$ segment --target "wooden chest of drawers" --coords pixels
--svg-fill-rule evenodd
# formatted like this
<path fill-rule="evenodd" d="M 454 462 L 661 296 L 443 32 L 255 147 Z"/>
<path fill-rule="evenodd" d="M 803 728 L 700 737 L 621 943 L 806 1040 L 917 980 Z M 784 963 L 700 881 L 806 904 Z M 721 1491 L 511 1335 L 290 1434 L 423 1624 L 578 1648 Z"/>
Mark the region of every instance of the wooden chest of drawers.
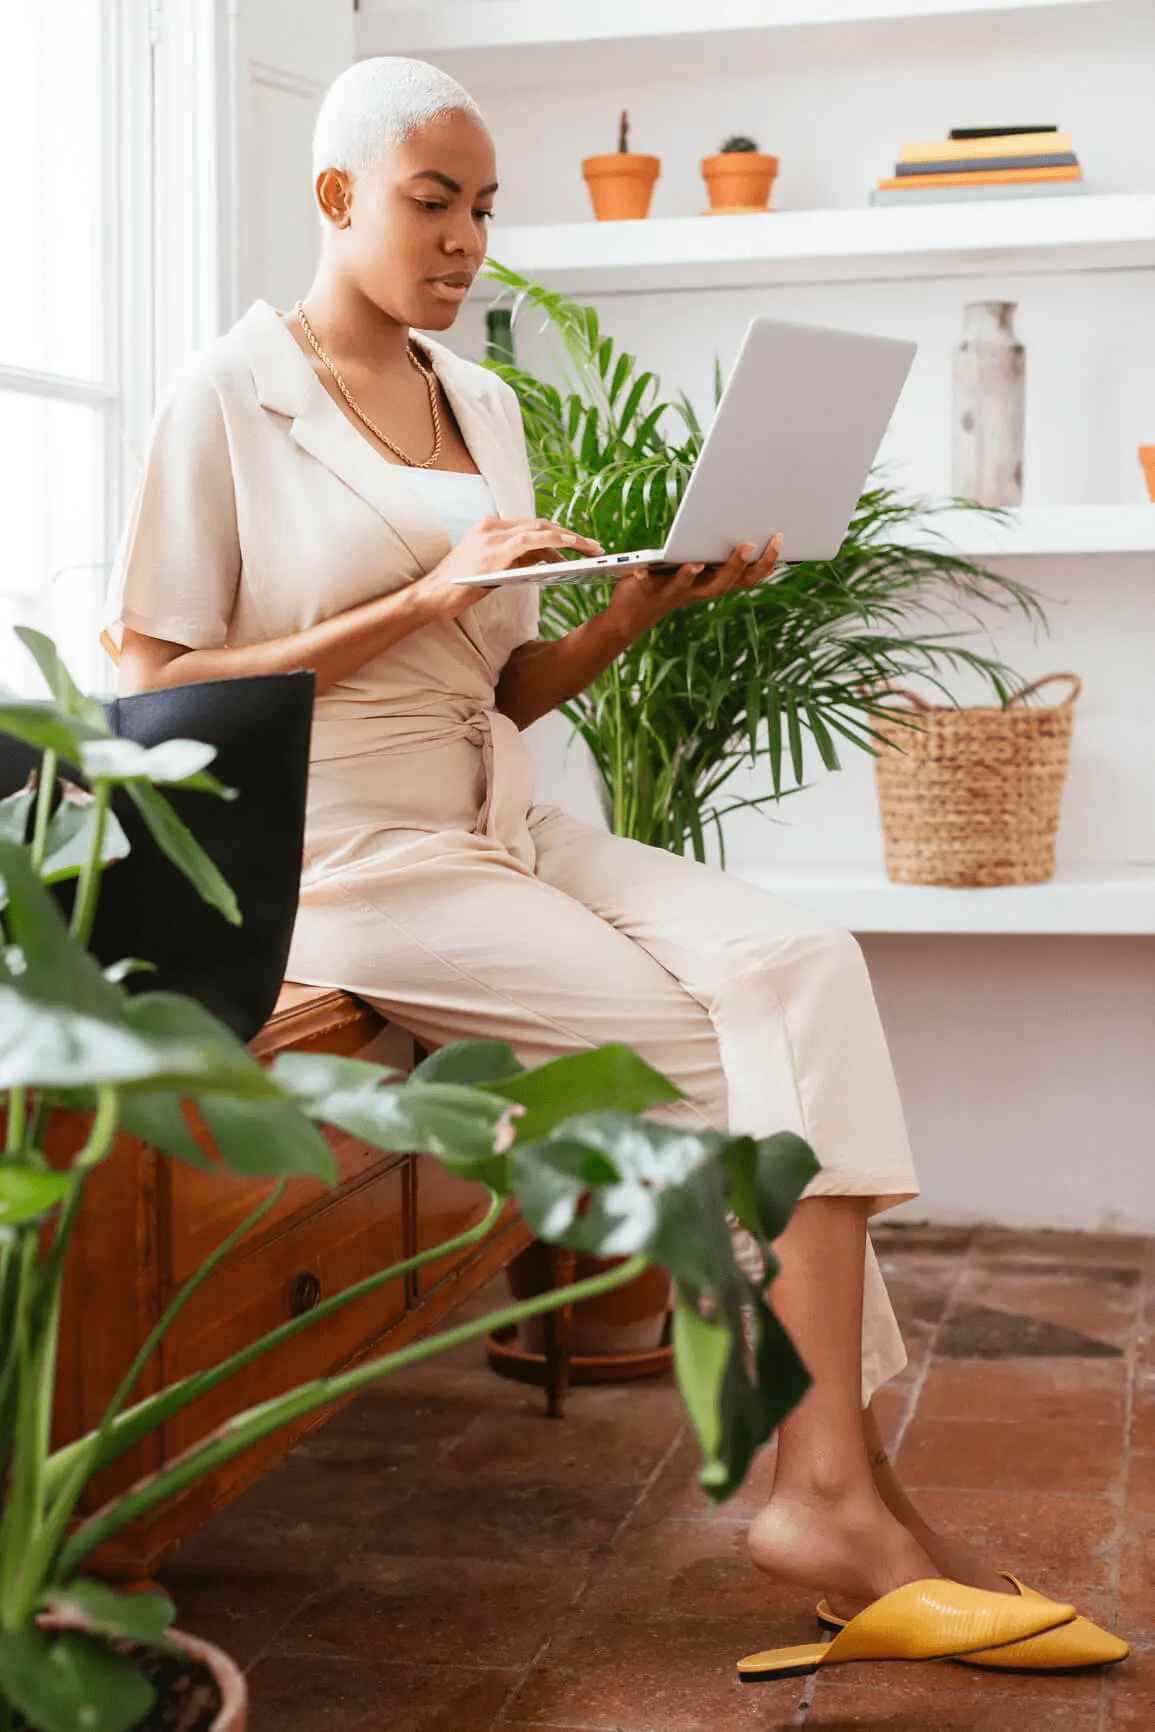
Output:
<path fill-rule="evenodd" d="M 306 1180 L 292 1180 L 276 1210 L 236 1249 L 178 1317 L 142 1378 L 138 1393 L 150 1392 L 189 1372 L 209 1367 L 307 1306 L 478 1221 L 487 1202 L 479 1187 L 460 1183 L 429 1157 L 387 1155 L 337 1131 L 331 1138 L 341 1178 L 333 1191 Z M 91 1178 L 66 1282 L 54 1433 L 60 1444 L 93 1427 L 135 1351 L 182 1282 L 267 1193 L 269 1184 L 205 1173 L 165 1160 L 129 1137 L 120 1137 L 111 1157 Z M 111 1467 L 88 1489 L 87 1509 L 169 1460 L 240 1408 L 426 1333 L 526 1245 L 531 1235 L 512 1209 L 480 1245 L 378 1291 L 298 1336 L 186 1410 Z M 150 1574 L 167 1552 L 326 1418 L 331 1408 L 258 1445 L 113 1542 L 95 1561 L 107 1573 L 138 1579 Z M 263 1058 L 288 1049 L 365 1056 L 385 1026 L 374 1012 L 340 992 L 289 986 L 252 1049 Z M 66 1118 L 56 1128 L 55 1159 L 69 1154 L 82 1127 Z"/>

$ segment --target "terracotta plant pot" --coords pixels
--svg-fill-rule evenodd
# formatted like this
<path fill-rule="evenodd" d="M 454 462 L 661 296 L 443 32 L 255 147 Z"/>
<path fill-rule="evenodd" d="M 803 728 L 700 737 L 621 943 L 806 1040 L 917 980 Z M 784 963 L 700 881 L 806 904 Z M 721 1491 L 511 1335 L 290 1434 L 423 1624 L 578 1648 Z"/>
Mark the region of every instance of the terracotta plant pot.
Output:
<path fill-rule="evenodd" d="M 167 1638 L 193 1661 L 210 1673 L 220 1694 L 221 1706 L 210 1727 L 210 1732 L 247 1732 L 247 1682 L 239 1668 L 227 1653 L 208 1642 L 171 1628 Z M 35 1620 L 45 1630 L 88 1629 L 86 1621 L 79 1617 L 45 1613 Z"/>
<path fill-rule="evenodd" d="M 779 164 L 778 158 L 757 152 L 734 152 L 718 153 L 702 160 L 701 171 L 708 188 L 712 214 L 766 211 Z"/>
<path fill-rule="evenodd" d="M 584 159 L 581 168 L 590 193 L 596 219 L 600 221 L 644 219 L 648 214 L 654 185 L 660 173 L 660 159 L 650 155 L 618 152 Z"/>
<path fill-rule="evenodd" d="M 626 1285 L 581 1302 L 574 1307 L 569 1349 L 575 1358 L 651 1352 L 661 1344 L 670 1303 L 670 1280 L 664 1269 L 654 1265 Z M 537 1241 L 511 1263 L 506 1273 L 513 1296 L 519 1299 L 533 1296 L 552 1287 L 547 1254 Z M 539 1316 L 518 1325 L 518 1343 L 525 1352 L 540 1354 L 545 1352 L 544 1322 Z M 624 1259 L 577 1255 L 574 1281 L 580 1281 L 619 1266 Z"/>
<path fill-rule="evenodd" d="M 1144 470 L 1149 497 L 1155 503 L 1155 445 L 1138 447 L 1138 456 Z"/>

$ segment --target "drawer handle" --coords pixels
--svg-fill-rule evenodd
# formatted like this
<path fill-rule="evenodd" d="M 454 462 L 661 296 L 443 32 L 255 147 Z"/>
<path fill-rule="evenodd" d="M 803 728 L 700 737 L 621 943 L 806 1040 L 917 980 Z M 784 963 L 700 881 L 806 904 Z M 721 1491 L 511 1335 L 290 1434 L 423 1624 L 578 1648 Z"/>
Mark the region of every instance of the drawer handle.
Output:
<path fill-rule="evenodd" d="M 310 1271 L 305 1270 L 295 1273 L 291 1285 L 290 1310 L 292 1318 L 301 1316 L 315 1308 L 320 1301 L 322 1294 L 320 1278 Z"/>

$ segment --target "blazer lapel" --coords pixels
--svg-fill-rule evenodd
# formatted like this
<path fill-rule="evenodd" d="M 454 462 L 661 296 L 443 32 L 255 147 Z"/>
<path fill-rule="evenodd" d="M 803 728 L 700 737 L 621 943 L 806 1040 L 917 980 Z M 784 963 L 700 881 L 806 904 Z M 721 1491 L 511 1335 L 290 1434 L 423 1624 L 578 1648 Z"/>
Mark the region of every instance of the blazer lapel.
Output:
<path fill-rule="evenodd" d="M 295 443 L 325 466 L 384 519 L 413 558 L 412 578 L 434 567 L 449 550 L 449 540 L 441 526 L 412 488 L 406 485 L 403 467 L 391 464 L 374 449 L 330 398 L 312 367 L 273 308 L 260 301 L 244 317 L 241 328 L 251 343 L 252 370 L 259 400 L 264 408 L 291 419 L 290 433 Z"/>
<path fill-rule="evenodd" d="M 422 337 L 419 342 L 429 355 L 474 462 L 490 488 L 497 516 L 504 518 L 532 516 L 532 499 L 528 500 L 523 455 L 500 398 L 497 379 L 463 360 L 443 345 Z"/>
<path fill-rule="evenodd" d="M 415 565 L 414 577 L 432 569 L 451 549 L 445 530 L 405 479 L 405 470 L 382 457 L 339 410 L 314 374 L 304 403 L 292 423 L 291 434 L 296 444 L 319 460 L 384 518 L 412 555 Z"/>

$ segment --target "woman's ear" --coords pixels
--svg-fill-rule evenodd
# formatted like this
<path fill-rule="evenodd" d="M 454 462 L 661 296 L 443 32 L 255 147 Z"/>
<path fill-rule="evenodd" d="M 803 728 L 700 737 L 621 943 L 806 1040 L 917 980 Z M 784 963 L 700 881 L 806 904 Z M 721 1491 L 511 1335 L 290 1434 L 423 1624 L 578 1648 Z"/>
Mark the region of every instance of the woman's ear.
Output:
<path fill-rule="evenodd" d="M 349 227 L 352 190 L 352 182 L 344 172 L 334 169 L 324 169 L 316 179 L 315 192 L 318 205 L 325 220 L 338 228 Z"/>

